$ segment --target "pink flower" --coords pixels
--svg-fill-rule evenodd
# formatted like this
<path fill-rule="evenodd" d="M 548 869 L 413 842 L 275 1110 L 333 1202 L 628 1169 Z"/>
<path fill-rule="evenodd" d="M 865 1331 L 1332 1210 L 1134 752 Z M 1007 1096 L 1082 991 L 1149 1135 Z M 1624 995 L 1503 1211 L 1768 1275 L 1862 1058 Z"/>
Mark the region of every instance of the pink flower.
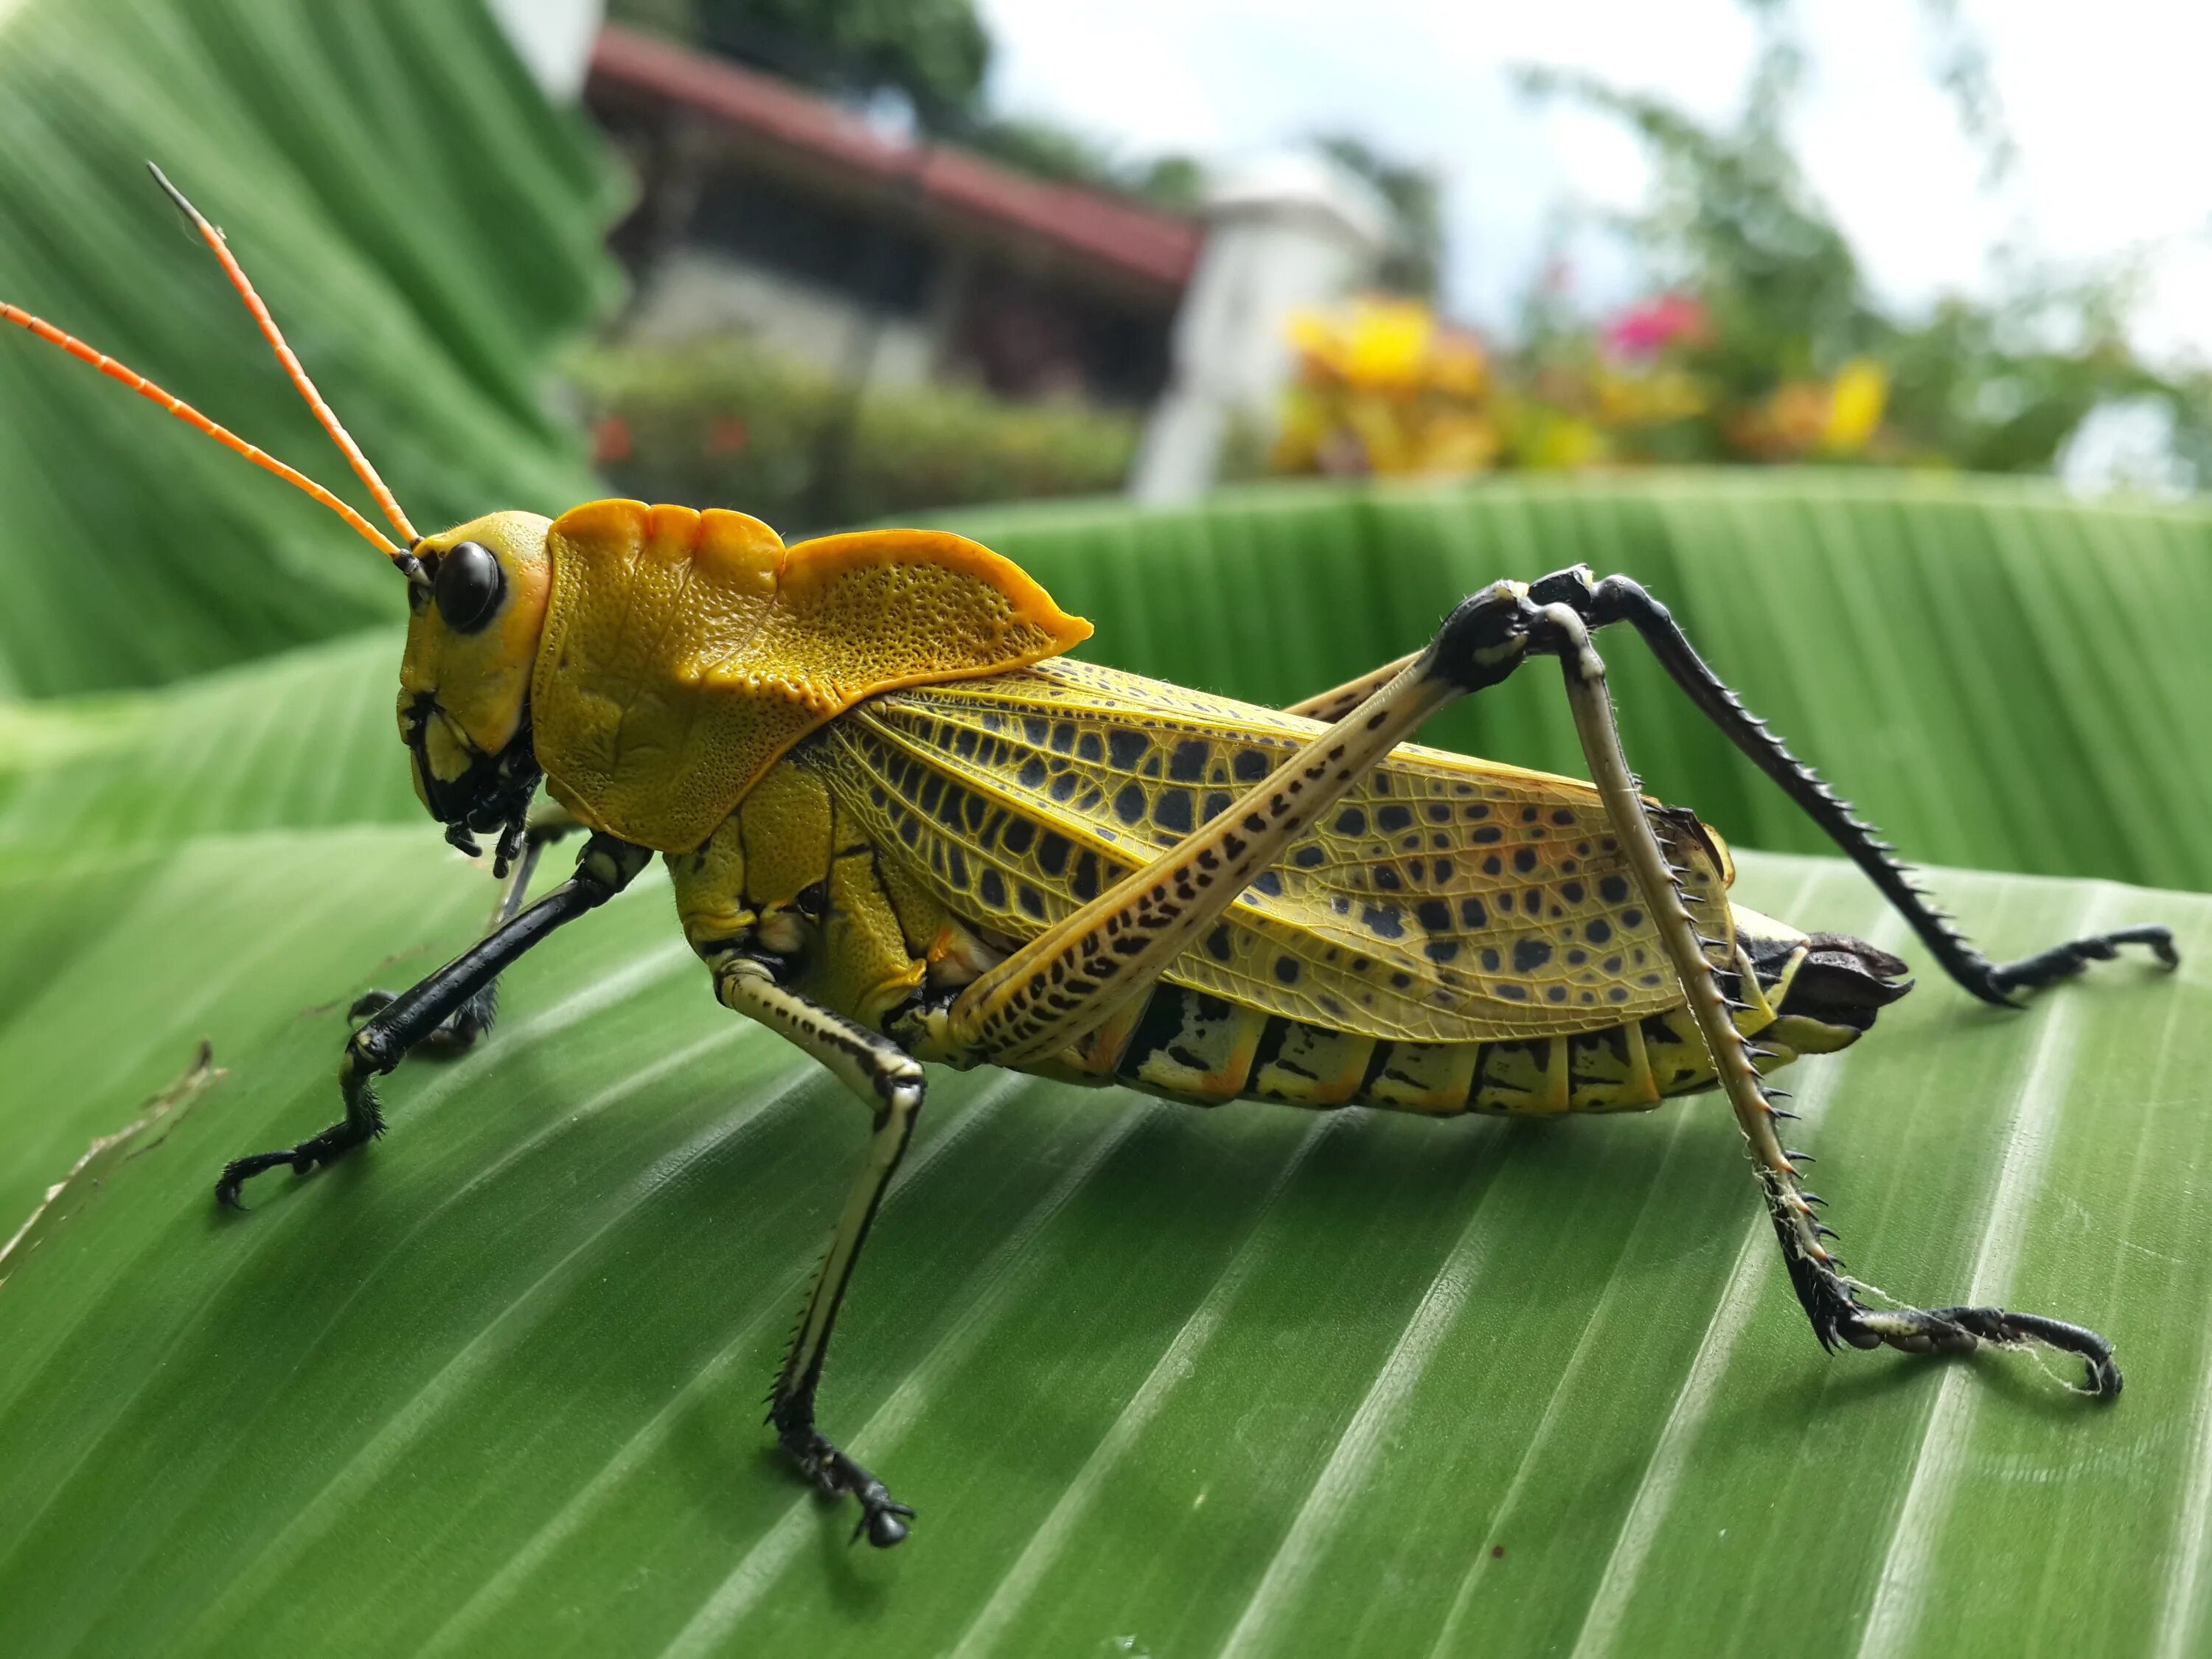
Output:
<path fill-rule="evenodd" d="M 1614 355 L 1629 359 L 1649 359 L 1678 341 L 1695 341 L 1707 333 L 1707 316 L 1703 304 L 1692 296 L 1671 293 L 1660 295 L 1631 307 L 1614 320 L 1606 331 L 1606 344 Z"/>

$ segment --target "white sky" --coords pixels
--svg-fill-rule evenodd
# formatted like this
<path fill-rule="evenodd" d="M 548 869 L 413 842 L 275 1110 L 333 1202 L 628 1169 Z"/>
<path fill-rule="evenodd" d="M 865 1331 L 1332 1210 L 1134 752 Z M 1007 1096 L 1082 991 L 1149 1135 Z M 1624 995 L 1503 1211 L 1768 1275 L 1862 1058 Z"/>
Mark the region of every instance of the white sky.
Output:
<path fill-rule="evenodd" d="M 1512 91 L 1507 70 L 1526 62 L 1583 68 L 1625 86 L 1658 90 L 1709 118 L 1733 112 L 1753 46 L 1753 27 L 1734 0 L 1555 0 L 1548 6 L 1466 0 L 981 0 L 1000 47 L 993 93 L 1002 109 L 1048 115 L 1141 154 L 1172 149 L 1233 160 L 1322 128 L 1358 131 L 1391 151 L 1434 162 L 1447 180 L 1449 300 L 1460 312 L 1496 325 L 1527 283 L 1555 204 L 1568 201 L 1626 206 L 1640 201 L 1646 173 L 1636 143 L 1595 117 L 1529 107 Z M 2212 9 L 2192 0 L 1964 0 L 1962 9 L 1987 46 L 2021 164 L 1998 198 L 1981 194 L 1979 159 L 1928 72 L 1934 43 L 1919 0 L 1801 0 L 1799 15 L 1812 59 L 1796 131 L 1800 156 L 1882 293 L 1910 305 L 1981 283 L 1988 247 L 2003 231 L 2024 225 L 2041 254 L 2080 262 L 2146 248 L 2151 277 L 2138 333 L 2147 350 L 2212 360 L 2212 148 L 2206 140 Z M 1577 270 L 1579 292 L 1592 304 L 1618 296 L 1629 273 L 1599 258 Z"/>

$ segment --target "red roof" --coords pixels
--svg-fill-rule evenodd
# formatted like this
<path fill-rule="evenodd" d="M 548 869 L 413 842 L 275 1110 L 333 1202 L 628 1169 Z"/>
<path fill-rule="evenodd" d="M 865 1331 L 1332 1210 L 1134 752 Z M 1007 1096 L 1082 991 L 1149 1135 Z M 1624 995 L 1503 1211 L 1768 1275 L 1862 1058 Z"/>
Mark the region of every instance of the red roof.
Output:
<path fill-rule="evenodd" d="M 887 138 L 842 108 L 777 78 L 611 25 L 596 40 L 591 70 L 594 90 L 621 89 L 683 106 L 795 160 L 884 185 L 909 180 L 929 206 L 978 230 L 1177 293 L 1190 278 L 1201 239 L 1200 227 L 1189 218 L 1138 206 L 1091 190 L 1041 181 L 957 149 L 939 145 L 921 146 Z"/>

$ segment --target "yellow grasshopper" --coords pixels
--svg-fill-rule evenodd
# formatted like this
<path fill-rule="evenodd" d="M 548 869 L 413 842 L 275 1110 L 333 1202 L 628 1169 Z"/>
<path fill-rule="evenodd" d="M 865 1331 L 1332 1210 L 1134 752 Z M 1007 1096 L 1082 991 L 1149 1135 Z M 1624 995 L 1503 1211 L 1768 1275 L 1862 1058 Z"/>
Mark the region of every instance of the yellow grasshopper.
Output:
<path fill-rule="evenodd" d="M 219 233 L 162 179 L 397 536 L 113 361 L 12 305 L 0 311 L 331 507 L 404 575 L 410 608 L 398 713 L 417 794 L 457 847 L 495 833 L 501 901 L 483 941 L 404 994 L 365 996 L 338 1068 L 344 1119 L 295 1146 L 230 1163 L 216 1191 L 230 1206 L 252 1176 L 283 1165 L 303 1176 L 382 1133 L 372 1083 L 417 1045 L 466 1046 L 491 1026 L 497 974 L 555 928 L 605 902 L 661 854 L 684 927 L 722 1003 L 781 1034 L 842 1079 L 870 1109 L 874 1130 L 773 1392 L 769 1420 L 799 1468 L 824 1493 L 853 1495 L 873 1545 L 900 1542 L 913 1513 L 816 1427 L 815 1399 L 841 1298 L 926 1096 L 924 1061 L 1000 1066 L 1209 1105 L 1237 1097 L 1448 1115 L 1632 1110 L 1718 1085 L 1734 1109 L 1795 1289 L 1822 1345 L 1946 1353 L 2036 1340 L 2081 1358 L 2094 1395 L 2120 1392 L 2110 1343 L 2081 1325 L 1989 1307 L 1870 1308 L 1830 1250 L 1762 1076 L 1802 1054 L 1844 1048 L 1905 990 L 1903 962 L 1856 939 L 1801 931 L 1729 902 L 1729 854 L 1712 830 L 1643 797 L 1623 757 L 1593 630 L 1628 623 L 1696 704 L 1868 872 L 1960 985 L 1998 1005 L 2136 943 L 2176 963 L 2167 929 L 2137 926 L 1994 966 L 1950 927 L 1865 824 L 1740 705 L 1643 587 L 1575 568 L 1533 583 L 1498 582 L 1461 603 L 1423 650 L 1287 710 L 1268 710 L 1066 659 L 1091 632 L 1010 562 L 959 536 L 908 529 L 836 536 L 790 546 L 745 514 L 601 500 L 550 520 L 511 510 L 421 536 L 312 386 Z M 1427 717 L 1540 655 L 1558 660 L 1593 781 L 1587 783 L 1408 745 Z M 564 828 L 589 832 L 574 876 L 526 905 L 539 851 Z M 559 811 L 531 819 L 540 782 Z"/>

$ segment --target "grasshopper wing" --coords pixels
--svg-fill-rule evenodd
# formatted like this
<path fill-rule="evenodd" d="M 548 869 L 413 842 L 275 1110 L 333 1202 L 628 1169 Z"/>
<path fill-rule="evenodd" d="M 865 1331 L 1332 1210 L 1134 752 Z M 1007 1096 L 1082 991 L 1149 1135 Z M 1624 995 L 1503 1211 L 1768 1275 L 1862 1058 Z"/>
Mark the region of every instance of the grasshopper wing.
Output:
<path fill-rule="evenodd" d="M 1594 790 L 1587 783 L 1409 745 L 1398 749 L 1241 897 L 1221 925 L 1165 975 L 1233 1003 L 1340 1030 L 1411 1042 L 1460 1042 L 1573 1033 L 1662 1011 L 1680 998 Z M 1085 664 L 1054 659 L 1018 672 L 889 693 L 860 705 L 820 735 L 825 767 L 848 810 L 955 914 L 1006 938 L 1030 938 L 1230 805 L 1320 728 L 1312 721 Z M 1726 851 L 1692 815 L 1662 811 L 1660 832 L 1719 962 L 1734 957 Z"/>

